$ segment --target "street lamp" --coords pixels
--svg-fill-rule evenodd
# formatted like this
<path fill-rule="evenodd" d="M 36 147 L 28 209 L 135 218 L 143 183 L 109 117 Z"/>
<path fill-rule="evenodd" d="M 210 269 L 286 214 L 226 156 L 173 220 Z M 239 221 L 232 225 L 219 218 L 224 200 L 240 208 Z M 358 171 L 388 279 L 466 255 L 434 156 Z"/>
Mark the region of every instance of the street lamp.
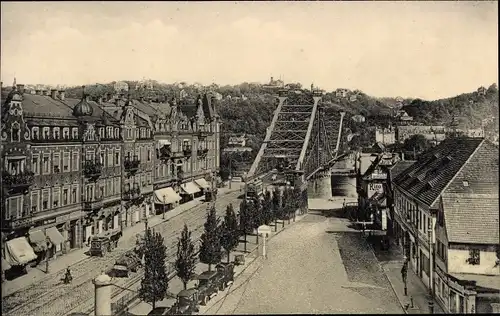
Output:
<path fill-rule="evenodd" d="M 165 213 L 166 201 L 166 197 L 167 196 L 163 195 L 163 211 L 162 218 L 164 221 L 165 217 Z"/>
<path fill-rule="evenodd" d="M 47 245 L 46 256 L 46 268 L 45 273 L 48 274 L 49 272 L 49 247 L 51 244 L 50 238 L 47 235 L 46 238 Z M 45 234 L 47 234 L 47 229 L 45 229 Z"/>

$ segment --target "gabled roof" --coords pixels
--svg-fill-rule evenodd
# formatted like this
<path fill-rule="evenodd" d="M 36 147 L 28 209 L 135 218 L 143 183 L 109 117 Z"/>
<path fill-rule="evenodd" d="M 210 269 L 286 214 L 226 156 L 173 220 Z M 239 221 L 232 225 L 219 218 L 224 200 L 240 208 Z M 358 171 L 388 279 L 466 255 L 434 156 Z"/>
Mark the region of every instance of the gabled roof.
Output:
<path fill-rule="evenodd" d="M 443 194 L 442 198 L 446 230 L 449 242 L 462 243 L 485 244 L 497 244 L 500 242 L 499 231 L 499 201 L 498 192 L 491 194 Z"/>
<path fill-rule="evenodd" d="M 51 96 L 37 95 L 30 94 L 24 93 L 23 98 L 22 104 L 25 118 L 30 117 L 48 117 L 49 119 L 52 117 L 65 118 L 69 118 L 74 119 L 72 111 L 72 107 L 68 106 L 65 102 L 57 99 L 53 99 Z M 81 100 L 77 100 L 78 103 Z"/>
<path fill-rule="evenodd" d="M 432 206 L 445 188 L 483 142 L 483 139 L 473 138 L 451 138 L 445 140 L 435 147 L 430 149 L 421 155 L 417 161 L 394 179 L 395 185 L 406 191 L 412 196 L 428 206 Z"/>

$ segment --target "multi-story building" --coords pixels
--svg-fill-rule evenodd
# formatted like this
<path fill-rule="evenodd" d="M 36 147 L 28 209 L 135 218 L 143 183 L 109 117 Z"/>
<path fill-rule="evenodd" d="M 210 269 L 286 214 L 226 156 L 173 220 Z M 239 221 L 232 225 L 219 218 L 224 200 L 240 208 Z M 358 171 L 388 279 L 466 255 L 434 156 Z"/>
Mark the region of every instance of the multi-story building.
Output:
<path fill-rule="evenodd" d="M 15 86 L 3 96 L 1 145 L 2 161 L 2 243 L 6 250 L 1 255 L 14 265 L 24 265 L 29 262 L 19 262 L 20 257 L 33 259 L 34 255 L 20 251 L 35 252 L 41 259 L 46 253 L 48 240 L 53 244 L 48 255 L 63 254 L 72 249 L 83 247 L 90 237 L 111 230 L 120 230 L 138 223 L 162 209 L 167 195 L 173 194 L 174 206 L 180 201 L 180 194 L 186 201 L 210 186 L 207 180 L 215 177 L 219 167 L 220 123 L 210 96 L 205 95 L 192 104 L 168 104 L 165 100 L 133 99 L 120 93 L 92 100 L 83 93 L 79 99 L 65 98 L 65 91 L 51 90 L 24 91 L 24 85 Z M 170 188 L 168 194 L 159 191 Z"/>
<path fill-rule="evenodd" d="M 412 268 L 446 311 L 457 312 L 472 312 L 491 309 L 493 296 L 498 299 L 500 291 L 498 281 L 500 274 L 498 251 L 500 244 L 499 234 L 498 177 L 498 147 L 483 139 L 473 138 L 450 138 L 424 153 L 416 162 L 397 176 L 393 182 L 395 206 L 395 229 L 397 238 L 402 242 L 403 248 Z M 483 300 L 489 300 L 485 305 Z"/>
<path fill-rule="evenodd" d="M 385 145 L 390 145 L 396 143 L 396 134 L 394 129 L 392 128 L 376 128 L 375 131 L 375 142 L 379 142 Z"/>

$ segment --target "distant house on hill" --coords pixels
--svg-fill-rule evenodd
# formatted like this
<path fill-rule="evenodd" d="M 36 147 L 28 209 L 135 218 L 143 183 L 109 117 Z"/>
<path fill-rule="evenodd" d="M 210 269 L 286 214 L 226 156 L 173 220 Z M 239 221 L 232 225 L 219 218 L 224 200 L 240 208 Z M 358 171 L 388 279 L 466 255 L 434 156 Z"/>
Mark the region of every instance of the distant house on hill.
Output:
<path fill-rule="evenodd" d="M 285 86 L 283 81 L 279 79 L 278 80 L 274 80 L 274 79 L 272 76 L 269 83 L 264 85 L 263 86 L 264 89 L 273 89 L 282 88 Z"/>
<path fill-rule="evenodd" d="M 487 91 L 488 90 L 484 87 L 482 86 L 478 88 L 477 91 L 478 95 L 483 96 L 485 96 Z"/>
<path fill-rule="evenodd" d="M 349 91 L 348 89 L 347 89 L 340 88 L 335 91 L 335 96 L 339 98 L 347 98 Z"/>
<path fill-rule="evenodd" d="M 353 120 L 354 122 L 361 123 L 362 123 L 366 121 L 365 117 L 362 115 L 355 115 L 350 119 Z"/>

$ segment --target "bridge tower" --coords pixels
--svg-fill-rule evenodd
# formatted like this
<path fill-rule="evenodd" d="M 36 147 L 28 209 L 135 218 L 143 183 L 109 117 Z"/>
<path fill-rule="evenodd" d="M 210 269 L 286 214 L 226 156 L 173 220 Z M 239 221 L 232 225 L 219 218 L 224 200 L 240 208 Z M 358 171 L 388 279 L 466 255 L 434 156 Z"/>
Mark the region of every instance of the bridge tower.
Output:
<path fill-rule="evenodd" d="M 277 167 L 281 161 L 286 161 L 286 164 L 296 176 L 292 184 L 301 188 L 302 196 L 307 200 L 308 195 L 326 198 L 331 197 L 331 190 L 329 166 L 344 155 L 345 147 L 345 137 L 342 133 L 342 126 L 345 113 L 321 103 L 321 93 L 317 91 L 301 90 L 284 90 L 279 93 L 279 102 L 271 123 L 267 131 L 265 139 L 248 173 L 249 179 L 266 173 Z"/>

